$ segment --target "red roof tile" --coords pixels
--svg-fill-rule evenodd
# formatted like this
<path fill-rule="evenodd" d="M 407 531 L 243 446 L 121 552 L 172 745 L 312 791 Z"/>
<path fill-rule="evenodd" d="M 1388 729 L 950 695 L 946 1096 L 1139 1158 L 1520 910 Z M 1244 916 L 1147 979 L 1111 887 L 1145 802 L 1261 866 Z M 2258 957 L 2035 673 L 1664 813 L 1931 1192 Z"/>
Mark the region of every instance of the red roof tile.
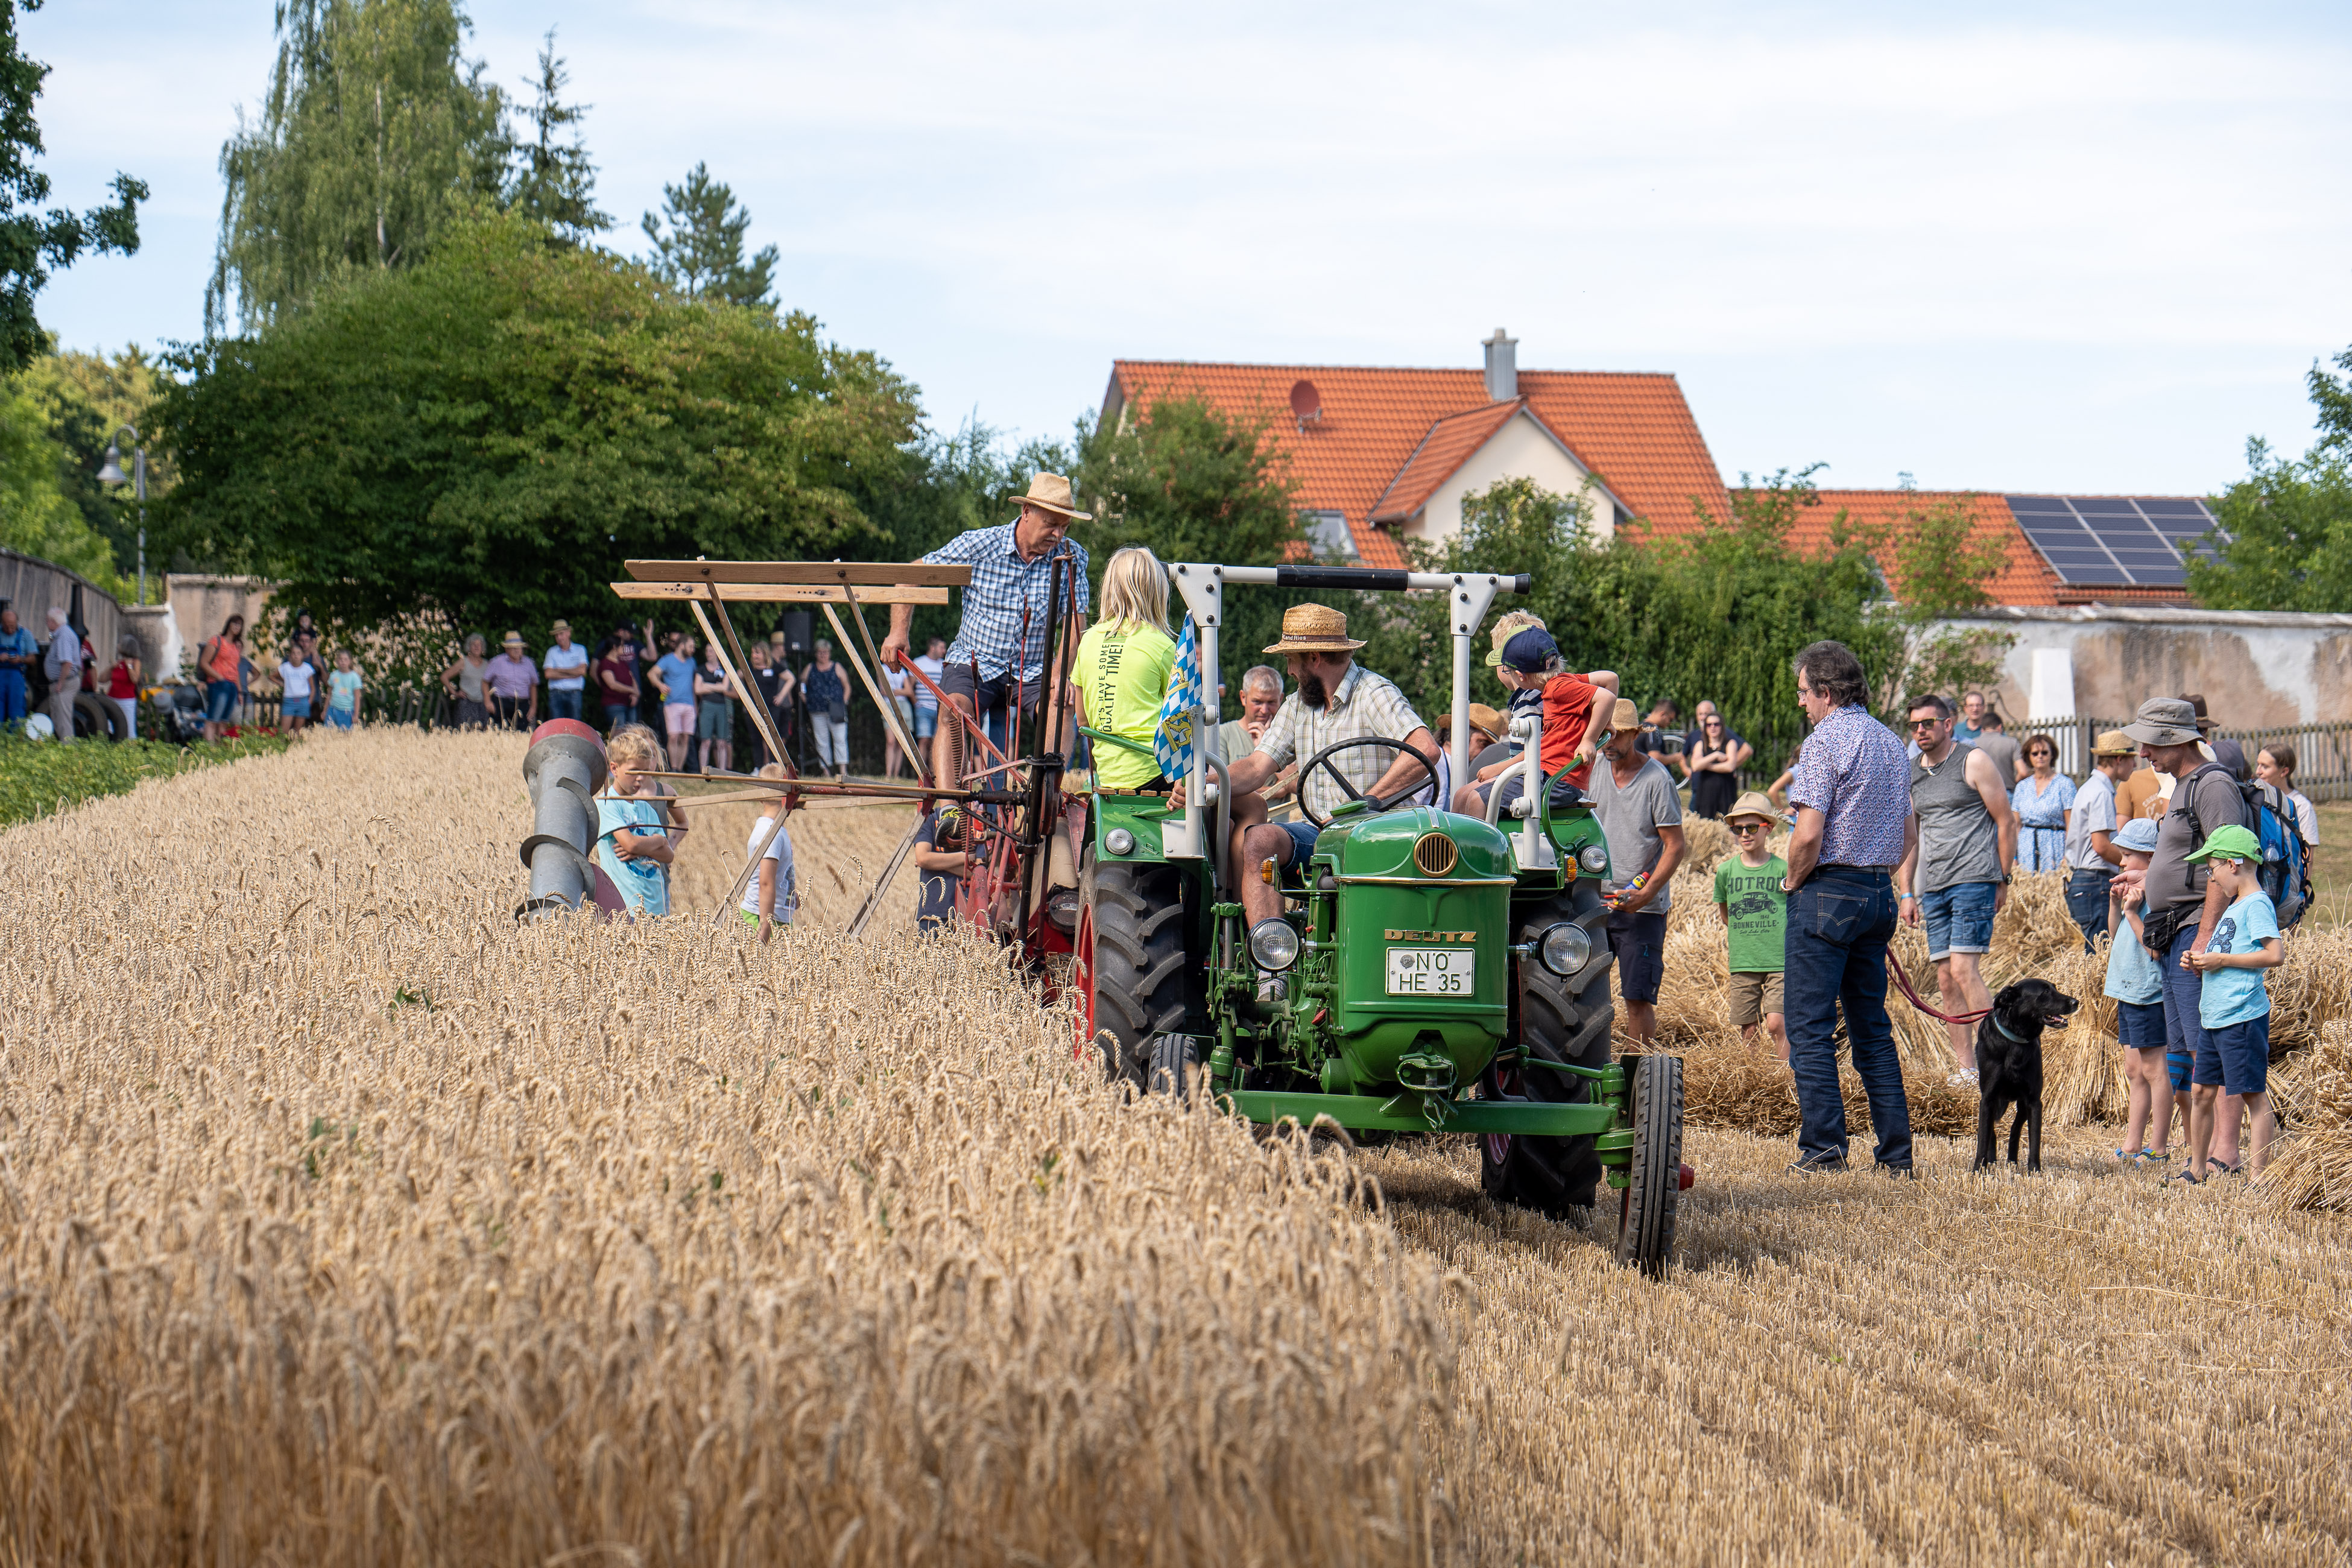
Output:
<path fill-rule="evenodd" d="M 1113 418 L 1128 401 L 1192 395 L 1230 414 L 1267 416 L 1306 508 L 1343 512 L 1366 565 L 1406 565 L 1396 535 L 1371 523 L 1370 515 L 1441 422 L 1496 411 L 1480 370 L 1115 361 L 1103 412 Z M 1638 517 L 1671 526 L 1690 516 L 1694 500 L 1719 517 L 1728 507 L 1721 479 L 1674 376 L 1661 374 L 1520 371 L 1517 389 L 1524 405 Z M 1300 422 L 1291 415 L 1290 391 L 1301 380 L 1311 382 L 1320 402 L 1320 417 Z"/>
<path fill-rule="evenodd" d="M 1493 437 L 1496 431 L 1526 406 L 1525 399 L 1513 399 L 1442 419 L 1434 423 L 1382 496 L 1369 510 L 1373 522 L 1402 523 L 1419 511 L 1437 488 Z"/>
<path fill-rule="evenodd" d="M 2095 599 L 2109 603 L 2187 603 L 2186 590 L 2063 584 L 2020 529 L 2002 494 L 1861 489 L 1819 491 L 1820 505 L 1801 510 L 1791 542 L 1807 553 L 1827 550 L 1832 521 L 1843 512 L 1851 524 L 1873 528 L 1891 527 L 1909 513 L 1945 502 L 1965 504 L 1979 531 L 2001 537 L 2008 546 L 2005 564 L 1986 590 L 1995 605 L 2026 606 L 2086 603 Z M 1899 594 L 1901 584 L 1889 584 Z"/>

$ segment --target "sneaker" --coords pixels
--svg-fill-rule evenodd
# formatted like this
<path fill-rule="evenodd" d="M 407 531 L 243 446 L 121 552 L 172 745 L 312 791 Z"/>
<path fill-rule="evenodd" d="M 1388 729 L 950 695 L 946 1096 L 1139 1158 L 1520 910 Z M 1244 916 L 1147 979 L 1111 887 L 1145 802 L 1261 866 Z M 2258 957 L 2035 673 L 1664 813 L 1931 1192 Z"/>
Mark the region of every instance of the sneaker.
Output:
<path fill-rule="evenodd" d="M 1804 1158 L 1790 1164 L 1786 1169 L 1788 1173 L 1804 1175 L 1843 1173 L 1850 1168 L 1844 1155 L 1827 1155 Z"/>
<path fill-rule="evenodd" d="M 1948 1085 L 1958 1088 L 1973 1088 L 1979 1086 L 1979 1072 L 1975 1068 L 1955 1071 L 1948 1079 Z"/>

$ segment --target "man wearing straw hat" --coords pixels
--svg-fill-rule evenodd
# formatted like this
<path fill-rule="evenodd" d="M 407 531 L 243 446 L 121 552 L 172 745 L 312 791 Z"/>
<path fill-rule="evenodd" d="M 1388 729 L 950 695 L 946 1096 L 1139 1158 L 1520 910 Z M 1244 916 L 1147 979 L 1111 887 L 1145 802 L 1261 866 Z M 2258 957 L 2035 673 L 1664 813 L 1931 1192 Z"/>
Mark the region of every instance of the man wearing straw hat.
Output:
<path fill-rule="evenodd" d="M 1372 746 L 1351 748 L 1300 781 L 1301 801 L 1324 818 L 1349 797 L 1329 775 L 1334 767 L 1360 795 L 1386 796 L 1434 778 L 1438 752 L 1433 736 L 1394 683 L 1355 664 L 1352 655 L 1364 643 L 1348 637 L 1345 615 L 1309 602 L 1285 611 L 1280 639 L 1264 651 L 1285 656 L 1296 689 L 1285 701 L 1252 752 L 1228 763 L 1234 836 L 1233 859 L 1249 926 L 1281 915 L 1281 891 L 1255 870 L 1270 860 L 1278 870 L 1311 855 L 1319 829 L 1307 820 L 1268 823 L 1261 788 L 1294 760 L 1303 763 L 1340 742 L 1373 736 L 1402 743 L 1404 753 Z M 1181 808 L 1184 792 L 1181 781 L 1171 797 L 1171 808 Z M 1261 996 L 1273 994 L 1271 983 L 1261 983 Z"/>
<path fill-rule="evenodd" d="M 1002 709 L 1017 685 L 1024 710 L 1038 702 L 1046 661 L 1045 629 L 1057 564 L 1066 582 L 1075 578 L 1075 604 L 1066 587 L 1060 608 L 1064 647 L 1073 646 L 1088 605 L 1088 554 L 1067 535 L 1073 521 L 1091 521 L 1091 514 L 1076 510 L 1068 479 L 1043 471 L 1034 477 L 1013 522 L 968 531 L 920 558 L 919 563 L 970 565 L 973 575 L 963 592 L 960 629 L 948 652 L 940 689 L 961 713 L 985 716 Z M 961 778 L 964 734 L 962 726 L 944 714 L 933 739 L 934 779 L 951 785 Z M 885 669 L 896 668 L 908 652 L 913 605 L 893 605 L 889 631 L 878 652 Z"/>
<path fill-rule="evenodd" d="M 2086 952 L 2109 927 L 2109 891 L 2123 852 L 2113 840 L 2119 825 L 2116 789 L 2137 768 L 2137 744 L 2119 730 L 2100 733 L 2092 748 L 2093 769 L 2074 795 L 2065 832 L 2066 897 L 2069 911 L 2084 935 Z"/>

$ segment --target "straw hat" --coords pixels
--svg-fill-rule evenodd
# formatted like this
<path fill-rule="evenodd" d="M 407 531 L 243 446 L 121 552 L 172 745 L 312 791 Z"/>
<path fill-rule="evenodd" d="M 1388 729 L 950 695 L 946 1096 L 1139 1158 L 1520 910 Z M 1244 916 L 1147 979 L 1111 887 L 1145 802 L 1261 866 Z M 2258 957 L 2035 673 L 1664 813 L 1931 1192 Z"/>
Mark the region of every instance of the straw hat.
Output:
<path fill-rule="evenodd" d="M 551 623 L 551 631 L 555 632 L 569 633 L 572 629 L 569 621 L 560 617 Z"/>
<path fill-rule="evenodd" d="M 520 631 L 511 631 L 503 638 L 503 646 L 522 647 L 524 640 Z"/>
<path fill-rule="evenodd" d="M 1307 603 L 1289 607 L 1284 614 L 1280 641 L 1263 649 L 1267 654 L 1351 652 L 1365 646 L 1362 641 L 1348 638 L 1345 615 L 1318 604 Z"/>
<path fill-rule="evenodd" d="M 1505 731 L 1504 721 L 1496 710 L 1484 704 L 1471 703 L 1468 710 L 1469 721 L 1472 727 L 1491 736 L 1501 737 Z M 1451 712 L 1439 715 L 1434 731 L 1441 740 L 1449 737 L 1452 721 Z"/>
<path fill-rule="evenodd" d="M 1077 521 L 1092 521 L 1092 515 L 1074 509 L 1072 485 L 1065 476 L 1050 472 L 1040 472 L 1034 478 L 1026 493 L 1018 499 L 1023 506 L 1034 506 L 1062 514 Z"/>
<path fill-rule="evenodd" d="M 2099 733 L 2091 753 L 2095 757 L 2105 757 L 2137 754 L 2137 744 L 2122 731 L 2111 731 Z"/>
<path fill-rule="evenodd" d="M 1764 794 L 1751 790 L 1742 793 L 1723 817 L 1724 822 L 1732 823 L 1745 817 L 1759 818 L 1769 825 L 1779 823 L 1781 814 Z"/>
<path fill-rule="evenodd" d="M 1616 700 L 1612 709 L 1610 729 L 1612 732 L 1638 731 L 1649 728 L 1639 713 L 1635 705 L 1631 700 L 1620 697 Z"/>

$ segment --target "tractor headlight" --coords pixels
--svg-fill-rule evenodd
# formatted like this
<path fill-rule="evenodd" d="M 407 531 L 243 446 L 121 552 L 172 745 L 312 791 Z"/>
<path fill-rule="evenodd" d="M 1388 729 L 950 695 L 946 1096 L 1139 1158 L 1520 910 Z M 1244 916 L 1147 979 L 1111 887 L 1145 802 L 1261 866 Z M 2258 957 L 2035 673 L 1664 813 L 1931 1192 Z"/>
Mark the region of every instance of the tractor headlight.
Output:
<path fill-rule="evenodd" d="M 1604 873 L 1609 866 L 1608 851 L 1603 844 L 1594 843 L 1586 846 L 1579 852 L 1577 858 L 1580 867 L 1588 873 L 1598 875 Z"/>
<path fill-rule="evenodd" d="M 1583 967 L 1591 954 L 1591 939 L 1580 926 L 1565 922 L 1554 925 L 1544 932 L 1538 947 L 1538 954 L 1543 966 L 1563 978 L 1572 975 Z"/>
<path fill-rule="evenodd" d="M 1130 854 L 1136 847 L 1136 839 L 1131 832 L 1124 828 L 1112 828 L 1105 836 L 1105 847 L 1111 855 L 1122 857 Z"/>
<path fill-rule="evenodd" d="M 1249 945 L 1253 958 L 1261 969 L 1270 972 L 1285 971 L 1296 962 L 1301 950 L 1301 940 L 1297 929 L 1285 920 L 1272 917 L 1257 923 L 1250 931 Z"/>

